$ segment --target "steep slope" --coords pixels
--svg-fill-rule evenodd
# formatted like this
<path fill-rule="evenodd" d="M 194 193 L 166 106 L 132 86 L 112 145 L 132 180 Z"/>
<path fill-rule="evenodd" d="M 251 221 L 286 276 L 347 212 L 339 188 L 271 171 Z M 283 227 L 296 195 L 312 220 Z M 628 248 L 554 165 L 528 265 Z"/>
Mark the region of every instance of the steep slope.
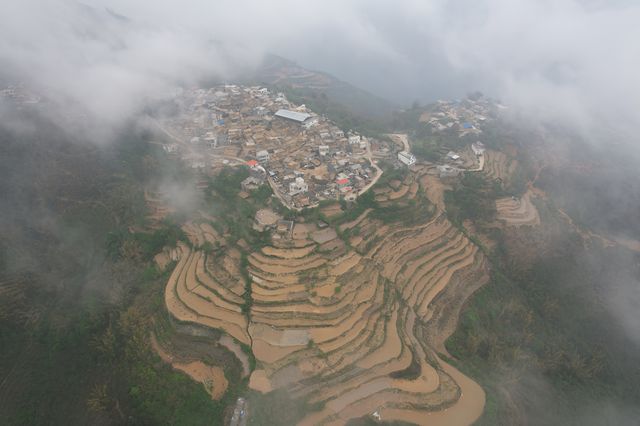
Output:
<path fill-rule="evenodd" d="M 181 257 L 165 289 L 167 308 L 176 319 L 220 329 L 238 341 L 250 345 L 257 363 L 249 382 L 250 388 L 266 393 L 281 389 L 313 408 L 299 424 L 343 424 L 350 420 L 375 413 L 383 419 L 425 424 L 433 418 L 441 422 L 470 423 L 482 413 L 484 393 L 480 387 L 440 358 L 439 353 L 446 353 L 443 343 L 454 329 L 459 309 L 469 295 L 487 281 L 487 261 L 475 245 L 450 223 L 441 212 L 417 201 L 424 193 L 419 177 L 408 173 L 396 190 L 387 186 L 388 201 L 382 201 L 379 208 L 366 210 L 353 221 L 335 228 L 336 232 L 318 229 L 315 224 L 296 224 L 292 239 L 279 238 L 260 250 L 249 252 L 243 267 L 238 256 L 221 255 L 213 260 L 200 249 L 206 240 L 216 238 L 201 224 L 191 223 L 184 228 L 193 242 L 193 249 L 181 244 Z M 380 215 L 387 204 L 416 210 L 423 216 L 406 221 L 390 220 Z M 250 279 L 251 306 L 247 316 L 242 311 L 243 290 L 237 281 L 244 266 Z"/>

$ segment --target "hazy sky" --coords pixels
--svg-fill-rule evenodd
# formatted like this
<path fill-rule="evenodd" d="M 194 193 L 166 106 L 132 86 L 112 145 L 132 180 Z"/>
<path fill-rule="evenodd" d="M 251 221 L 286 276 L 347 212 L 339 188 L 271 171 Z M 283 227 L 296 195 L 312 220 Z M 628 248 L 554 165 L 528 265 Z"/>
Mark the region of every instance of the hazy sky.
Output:
<path fill-rule="evenodd" d="M 21 0 L 0 5 L 4 25 L 0 26 L 0 65 L 44 84 L 71 98 L 80 99 L 90 110 L 115 120 L 127 115 L 147 98 L 163 93 L 176 78 L 188 83 L 213 72 L 232 78 L 236 69 L 257 64 L 265 52 L 277 53 L 310 68 L 322 70 L 399 103 L 461 96 L 475 88 L 542 117 L 561 117 L 586 126 L 602 119 L 613 120 L 622 126 L 640 124 L 640 1 L 566 0 L 325 0 L 312 4 L 291 0 L 154 0 L 86 0 L 94 11 L 70 0 Z M 106 9 L 130 18 L 125 22 L 105 13 Z"/>

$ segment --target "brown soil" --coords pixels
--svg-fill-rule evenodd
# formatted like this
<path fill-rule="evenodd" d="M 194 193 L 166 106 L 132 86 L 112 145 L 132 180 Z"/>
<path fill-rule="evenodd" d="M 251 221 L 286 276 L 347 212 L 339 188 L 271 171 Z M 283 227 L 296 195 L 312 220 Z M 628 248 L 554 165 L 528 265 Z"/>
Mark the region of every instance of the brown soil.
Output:
<path fill-rule="evenodd" d="M 335 230 L 331 228 L 325 228 L 327 229 L 317 231 L 312 233 L 311 237 L 316 243 L 321 244 L 325 243 L 334 239 L 337 238 L 337 234 Z"/>
<path fill-rule="evenodd" d="M 372 209 L 366 209 L 363 213 L 359 215 L 356 219 L 350 222 L 348 222 L 342 225 L 340 225 L 340 230 L 343 231 L 353 228 L 359 225 L 363 220 L 369 213 Z"/>
<path fill-rule="evenodd" d="M 508 225 L 514 226 L 531 225 L 540 225 L 540 220 L 538 212 L 535 206 L 531 201 L 531 192 L 527 191 L 521 198 L 514 198 L 510 197 L 496 200 L 497 218 L 504 221 Z"/>
<path fill-rule="evenodd" d="M 441 212 L 445 210 L 444 197 L 444 192 L 451 188 L 445 185 L 435 176 L 428 175 L 424 175 L 421 179 L 421 184 L 425 191 L 427 197 L 432 203 L 436 205 L 437 209 Z"/>
<path fill-rule="evenodd" d="M 518 165 L 516 160 L 510 159 L 506 154 L 497 151 L 487 150 L 484 155 L 485 159 L 484 172 L 490 179 L 499 179 L 503 182 L 508 183 Z"/>
<path fill-rule="evenodd" d="M 262 253 L 268 256 L 277 257 L 284 259 L 297 259 L 302 258 L 309 255 L 315 248 L 314 244 L 306 247 L 302 248 L 280 249 L 269 246 L 262 249 Z"/>
<path fill-rule="evenodd" d="M 341 215 L 343 212 L 339 204 L 337 203 L 322 208 L 321 211 L 326 217 L 331 218 Z"/>
<path fill-rule="evenodd" d="M 242 377 L 247 377 L 250 373 L 250 367 L 248 355 L 243 351 L 239 344 L 234 341 L 231 337 L 227 335 L 223 335 L 219 340 L 219 344 L 223 346 L 233 353 L 240 362 L 243 370 Z"/>
<path fill-rule="evenodd" d="M 268 378 L 264 370 L 254 370 L 250 378 L 249 387 L 254 390 L 256 390 L 262 393 L 267 393 L 273 390 L 271 383 Z"/>
<path fill-rule="evenodd" d="M 420 425 L 437 426 L 464 425 L 471 425 L 479 418 L 483 411 L 485 402 L 485 394 L 482 388 L 476 383 L 461 373 L 454 367 L 441 361 L 439 362 L 444 371 L 451 376 L 460 389 L 460 397 L 453 405 L 445 409 L 432 412 L 423 412 L 393 408 L 382 408 L 381 413 L 383 421 L 403 421 Z"/>
<path fill-rule="evenodd" d="M 165 351 L 159 344 L 153 334 L 150 337 L 152 346 L 155 351 L 163 361 L 172 365 L 172 367 L 185 373 L 196 381 L 202 383 L 207 391 L 214 400 L 219 400 L 224 394 L 228 386 L 228 382 L 221 367 L 214 366 L 210 366 L 200 361 L 176 361 L 173 356 Z"/>
<path fill-rule="evenodd" d="M 239 253 L 228 254 L 217 260 L 205 261 L 203 253 L 181 246 L 183 254 L 169 280 L 165 294 L 167 306 L 176 318 L 220 329 L 244 343 L 251 344 L 259 368 L 251 374 L 250 387 L 261 392 L 284 388 L 297 397 L 323 404 L 323 408 L 308 415 L 301 424 L 341 424 L 379 409 L 390 420 L 410 419 L 422 425 L 426 417 L 442 412 L 458 412 L 453 421 L 476 419 L 484 403 L 484 395 L 477 385 L 446 364 L 434 362 L 434 351 L 441 351 L 444 339 L 451 333 L 464 300 L 486 280 L 486 264 L 482 253 L 460 232 L 449 223 L 444 214 L 443 192 L 446 188 L 436 177 L 426 174 L 414 174 L 386 194 L 401 203 L 415 197 L 422 186 L 441 213 L 427 222 L 408 228 L 398 224 L 386 224 L 368 218 L 368 212 L 342 226 L 342 230 L 358 227 L 360 231 L 347 247 L 333 228 L 318 230 L 315 223 L 295 224 L 293 240 L 274 239 L 274 244 L 248 256 L 253 302 L 250 322 L 240 309 L 243 299 L 233 287 L 242 286 Z M 218 237 L 206 227 L 190 225 L 187 233 L 196 242 Z M 398 372 L 418 370 L 413 380 Z M 416 173 L 429 173 L 424 167 Z"/>

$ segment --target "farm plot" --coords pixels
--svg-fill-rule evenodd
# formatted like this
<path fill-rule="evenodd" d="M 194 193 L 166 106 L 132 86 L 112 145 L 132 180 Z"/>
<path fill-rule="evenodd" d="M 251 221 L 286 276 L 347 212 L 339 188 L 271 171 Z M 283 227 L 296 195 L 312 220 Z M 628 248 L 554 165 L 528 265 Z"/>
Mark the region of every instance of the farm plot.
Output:
<path fill-rule="evenodd" d="M 521 198 L 513 197 L 509 197 L 496 200 L 497 219 L 504 221 L 508 225 L 512 226 L 533 225 L 538 225 L 540 222 L 539 214 L 535 206 L 531 200 L 531 192 L 527 191 Z"/>
<path fill-rule="evenodd" d="M 341 227 L 340 232 L 350 231 L 352 245 L 345 245 L 332 227 L 318 231 L 315 225 L 296 224 L 292 239 L 273 239 L 273 244 L 242 256 L 230 249 L 217 257 L 180 245 L 181 256 L 167 286 L 165 297 L 168 308 L 176 318 L 217 328 L 241 342 L 251 346 L 256 362 L 249 381 L 249 387 L 261 393 L 282 389 L 318 408 L 309 412 L 300 424 L 341 424 L 377 411 L 385 421 L 405 421 L 423 425 L 432 419 L 449 419 L 455 424 L 468 424 L 480 415 L 485 397 L 478 385 L 437 357 L 465 299 L 486 280 L 486 264 L 482 252 L 440 212 L 410 226 L 381 222 L 369 209 Z M 426 189 L 423 177 L 412 176 L 379 191 L 378 196 L 405 204 Z M 192 225 L 187 233 L 195 245 L 219 238 L 212 227 Z M 250 278 L 247 289 L 252 298 L 248 310 L 242 291 L 241 273 Z"/>
<path fill-rule="evenodd" d="M 507 155 L 501 152 L 489 150 L 484 153 L 485 159 L 484 172 L 489 178 L 503 182 L 508 183 L 518 166 L 517 160 L 509 158 Z"/>

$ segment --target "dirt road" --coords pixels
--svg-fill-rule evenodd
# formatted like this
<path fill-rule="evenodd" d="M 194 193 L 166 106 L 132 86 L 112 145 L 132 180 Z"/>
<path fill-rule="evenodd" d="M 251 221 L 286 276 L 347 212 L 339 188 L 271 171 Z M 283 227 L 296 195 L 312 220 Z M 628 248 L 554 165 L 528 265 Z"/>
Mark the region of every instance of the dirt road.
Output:
<path fill-rule="evenodd" d="M 479 160 L 479 165 L 477 168 L 473 169 L 469 169 L 468 171 L 473 172 L 479 172 L 484 170 L 485 158 L 484 154 L 481 154 L 478 156 Z"/>
<path fill-rule="evenodd" d="M 404 147 L 404 151 L 409 152 L 410 152 L 410 145 L 408 141 L 408 135 L 406 134 L 388 134 L 388 135 L 391 139 L 395 141 L 396 140 L 400 141 L 403 145 Z"/>
<path fill-rule="evenodd" d="M 382 169 L 380 169 L 374 161 L 372 155 L 371 149 L 369 140 L 367 141 L 366 148 L 366 157 L 369 161 L 372 166 L 376 171 L 376 175 L 373 180 L 359 191 L 358 196 L 363 194 L 378 182 L 383 173 Z"/>
<path fill-rule="evenodd" d="M 473 424 L 481 415 L 484 409 L 486 396 L 484 390 L 475 382 L 454 367 L 440 360 L 441 365 L 444 371 L 449 374 L 458 385 L 461 391 L 461 395 L 457 402 L 450 407 L 443 410 L 427 413 L 415 411 L 383 408 L 380 413 L 383 421 L 387 418 L 404 421 L 420 425 L 437 426 L 464 426 Z"/>

